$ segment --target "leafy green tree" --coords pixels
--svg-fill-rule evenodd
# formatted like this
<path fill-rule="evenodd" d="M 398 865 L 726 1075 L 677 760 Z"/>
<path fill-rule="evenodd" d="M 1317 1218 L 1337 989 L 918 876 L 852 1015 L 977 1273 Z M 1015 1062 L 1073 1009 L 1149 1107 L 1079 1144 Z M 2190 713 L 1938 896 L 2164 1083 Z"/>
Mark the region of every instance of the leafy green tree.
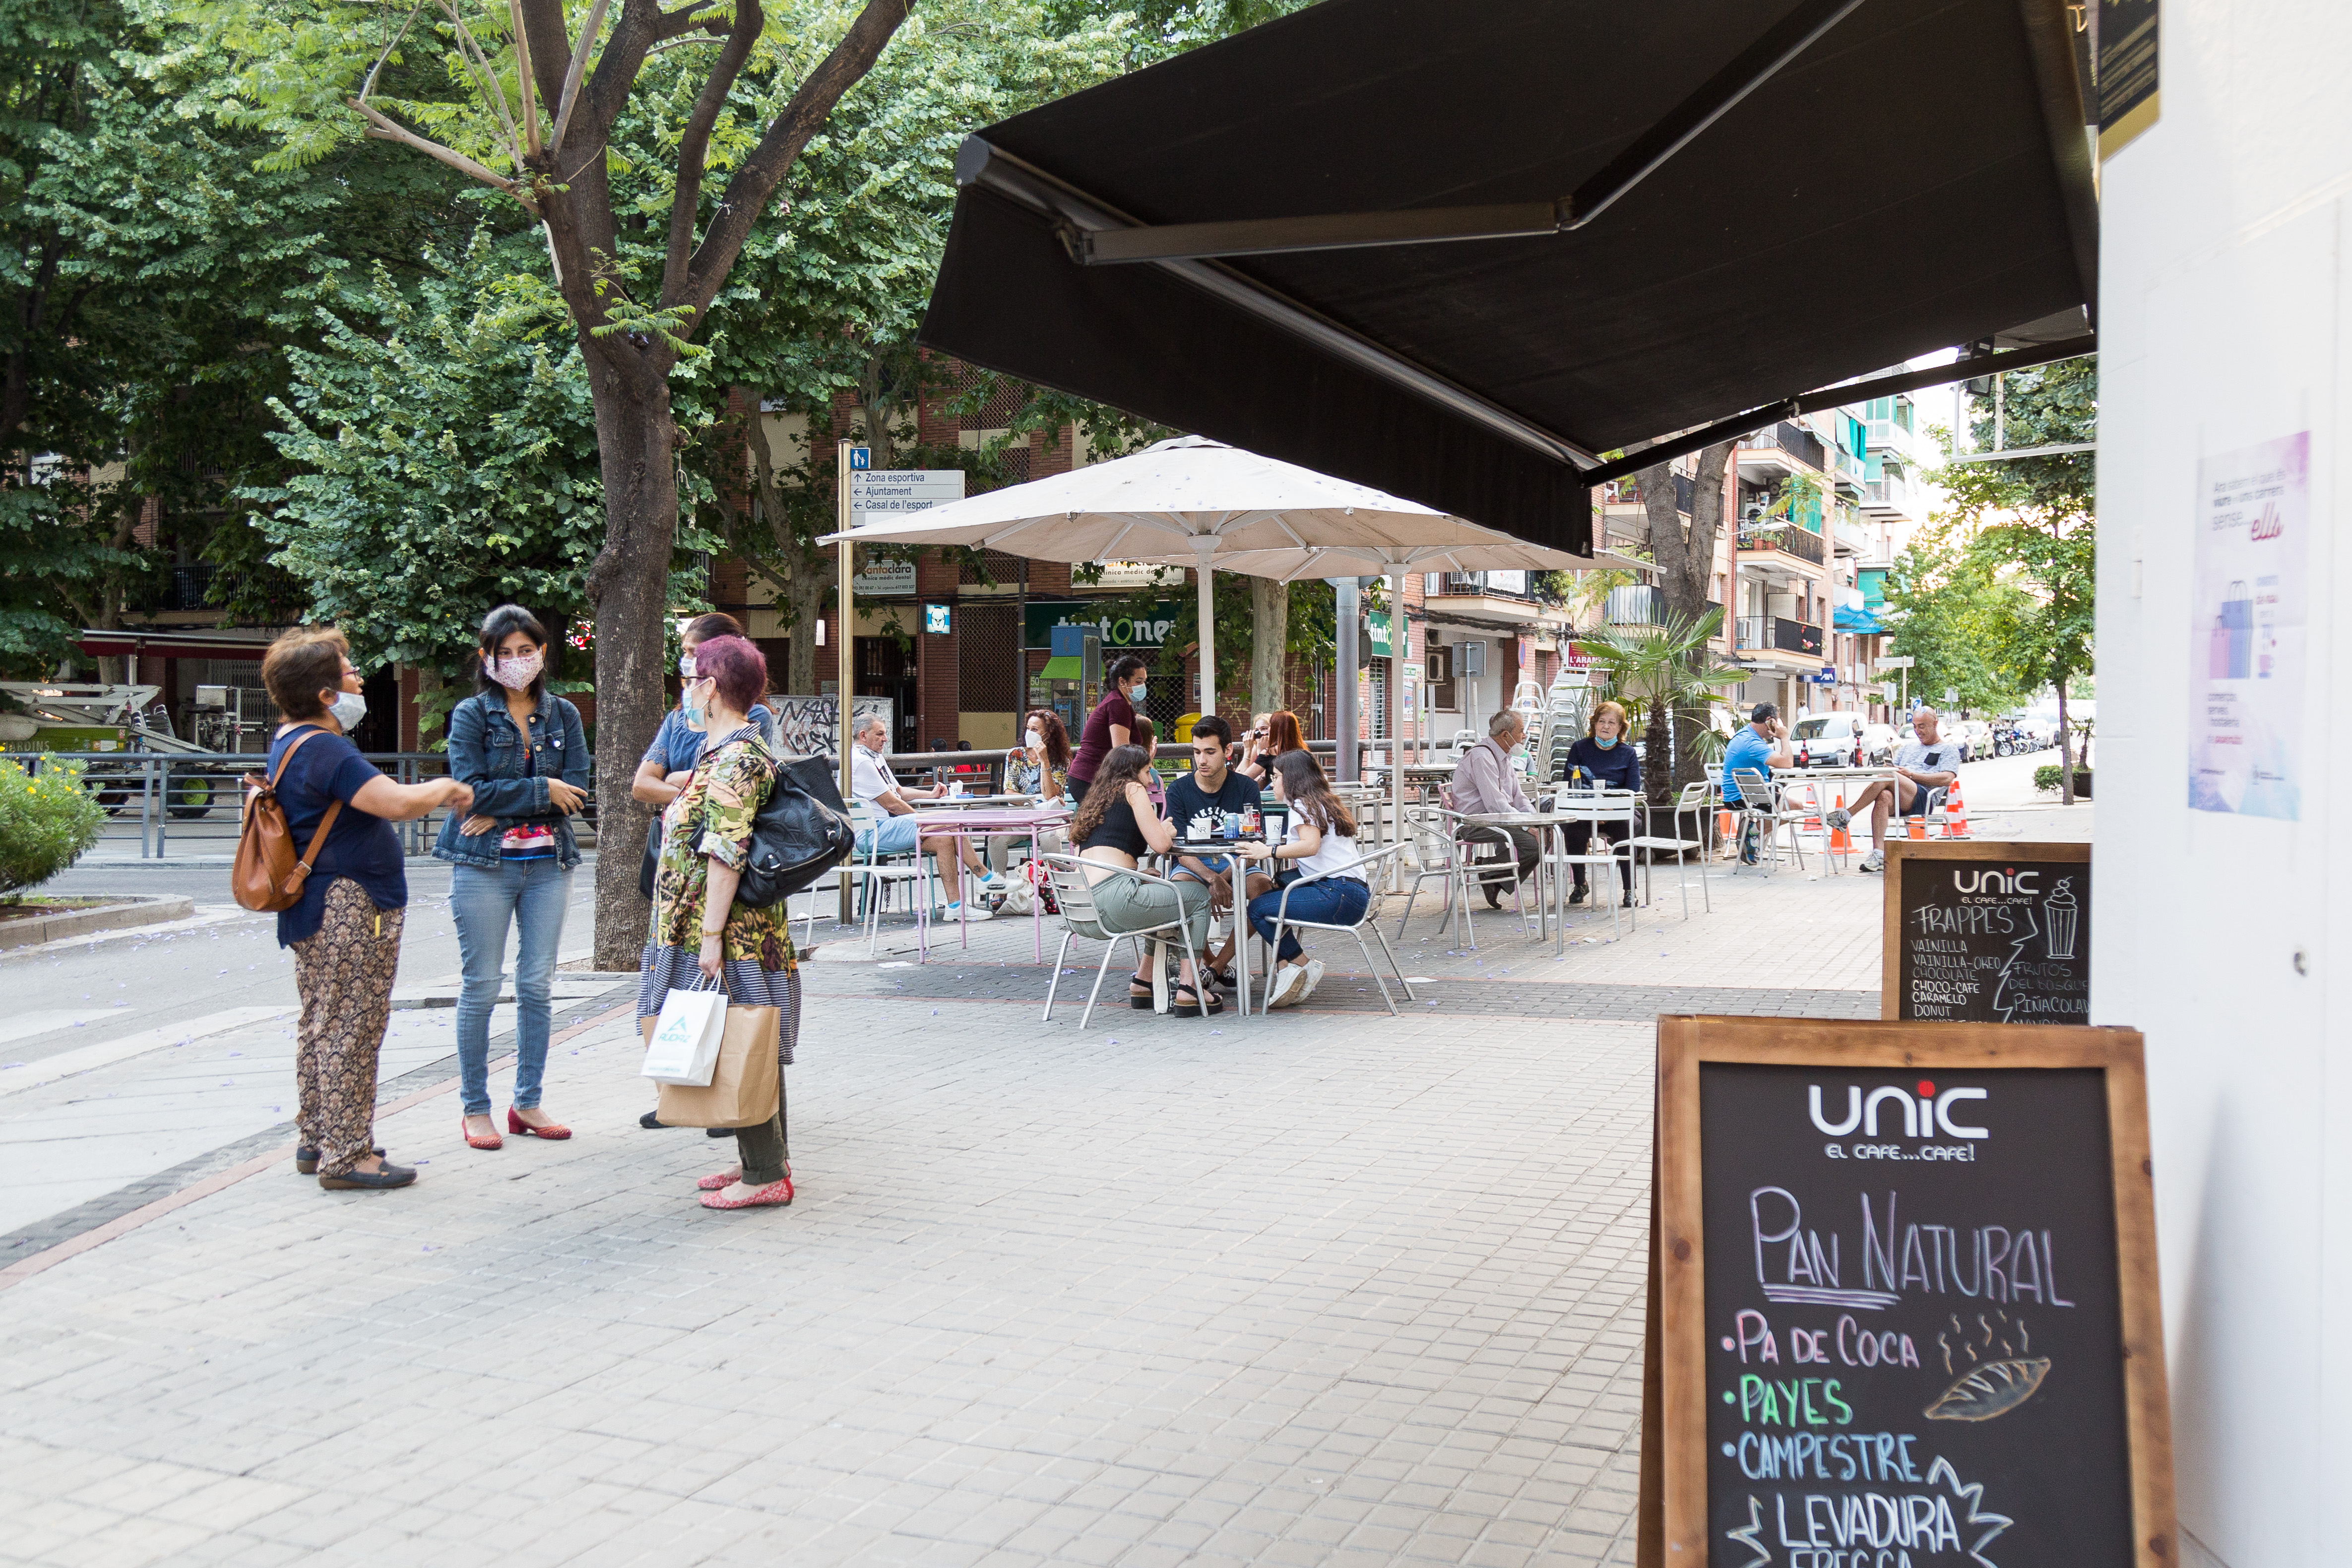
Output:
<path fill-rule="evenodd" d="M 2072 805 L 2074 796 L 2073 738 L 2067 706 L 2072 684 L 2095 669 L 2095 454 L 2085 451 L 1947 465 L 1937 476 L 1953 503 L 1947 516 L 1971 535 L 1969 549 L 1986 573 L 2011 588 L 1987 606 L 1988 657 L 2021 695 L 2053 689 L 2058 702 L 2063 802 Z M 2096 357 L 2085 357 L 2004 376 L 1998 416 L 2004 450 L 2089 443 L 2096 438 Z M 1992 445 L 1996 412 L 1980 401 L 1974 429 L 1979 450 Z"/>
<path fill-rule="evenodd" d="M 1578 638 L 1575 645 L 1591 658 L 1606 695 L 1624 706 L 1637 727 L 1643 753 L 1644 792 L 1653 807 L 1667 806 L 1682 785 L 1702 775 L 1700 736 L 1709 729 L 1708 716 L 1721 691 L 1743 683 L 1748 674 L 1742 669 L 1715 663 L 1708 645 L 1719 630 L 1722 612 L 1711 606 L 1696 617 L 1670 616 L 1663 626 L 1633 628 L 1604 627 Z"/>
<path fill-rule="evenodd" d="M 602 474 L 605 531 L 585 584 L 594 607 L 599 773 L 609 781 L 627 777 L 663 710 L 667 593 L 680 515 L 677 378 L 709 350 L 704 334 L 714 308 L 782 183 L 845 92 L 870 69 L 910 15 L 911 0 L 784 0 L 772 17 L 759 0 L 694 0 L 665 9 L 658 1 L 446 0 L 438 7 L 355 7 L 331 0 L 208 0 L 194 8 L 237 71 L 255 119 L 285 139 L 278 162 L 293 167 L 364 135 L 397 141 L 501 193 L 543 230 L 554 279 L 587 369 Z M 641 899 L 625 856 L 600 860 L 597 884 L 599 960 L 610 966 L 633 958 Z M 607 787 L 599 797 L 604 828 L 632 842 L 645 812 L 623 789 Z M 437 59 L 442 77 L 398 88 L 378 75 L 383 64 Z"/>
<path fill-rule="evenodd" d="M 2030 695 L 2013 665 L 2000 657 L 2003 630 L 2021 611 L 2022 590 L 1996 571 L 1995 562 L 1972 547 L 1969 536 L 1948 522 L 1924 528 L 1895 560 L 1885 579 L 1885 601 L 1894 612 L 1893 652 L 1914 658 L 1908 683 L 1911 693 L 1937 701 L 1944 690 L 1957 691 L 1960 706 L 1996 710 L 2015 705 Z"/>
<path fill-rule="evenodd" d="M 278 548 L 277 561 L 308 586 L 312 615 L 341 627 L 360 661 L 394 661 L 418 668 L 427 726 L 447 708 L 446 680 L 467 673 L 482 613 L 509 601 L 531 608 L 552 631 L 568 632 L 589 615 L 586 577 L 604 530 L 592 401 L 579 350 L 568 332 L 562 302 L 520 267 L 512 250 L 535 244 L 529 234 L 502 240 L 482 232 L 459 257 L 431 264 L 420 287 L 405 290 L 383 270 L 320 313 L 324 340 L 317 349 L 292 350 L 296 377 L 287 399 L 270 403 L 284 429 L 271 438 L 296 469 L 282 484 L 247 488 L 256 527 Z"/>

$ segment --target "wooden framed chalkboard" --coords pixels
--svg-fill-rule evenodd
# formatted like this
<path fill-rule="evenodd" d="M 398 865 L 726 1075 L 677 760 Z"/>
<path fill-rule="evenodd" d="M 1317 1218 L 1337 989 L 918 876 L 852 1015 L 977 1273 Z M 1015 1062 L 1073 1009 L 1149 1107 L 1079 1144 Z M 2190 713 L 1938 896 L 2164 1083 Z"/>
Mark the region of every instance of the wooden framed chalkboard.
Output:
<path fill-rule="evenodd" d="M 1644 1401 L 1640 1563 L 1651 1568 L 2177 1568 L 2169 1436 L 2139 1035 L 2133 1030 L 2081 1027 L 1872 1023 L 1672 1016 L 1660 1018 L 1652 1274 Z"/>
<path fill-rule="evenodd" d="M 2080 843 L 1891 840 L 1886 846 L 1881 1016 L 1891 1020 L 2087 1024 L 2092 907 L 2091 846 Z"/>

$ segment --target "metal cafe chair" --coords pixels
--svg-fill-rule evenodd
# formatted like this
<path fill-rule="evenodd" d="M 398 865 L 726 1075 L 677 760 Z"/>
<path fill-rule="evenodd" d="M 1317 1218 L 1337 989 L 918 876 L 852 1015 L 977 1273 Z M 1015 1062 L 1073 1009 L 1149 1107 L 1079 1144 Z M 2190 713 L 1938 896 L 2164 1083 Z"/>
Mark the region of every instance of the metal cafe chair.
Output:
<path fill-rule="evenodd" d="M 1131 869 L 1086 862 L 1070 853 L 1043 855 L 1065 923 L 1065 932 L 1055 963 L 1043 1018 L 1049 1021 L 1070 939 L 1080 936 L 1107 944 L 1079 1024 L 1083 1030 L 1090 1019 L 1111 959 L 1122 940 L 1135 942 L 1139 968 L 1144 962 L 1159 962 L 1149 943 L 1172 930 L 1179 935 L 1188 956 L 1193 960 L 1197 1002 L 1204 1018 L 1210 984 L 1181 914 L 1164 923 L 1139 930 L 1110 930 L 1102 925 L 1088 873 L 1103 873 L 1176 891 L 1169 879 Z"/>
<path fill-rule="evenodd" d="M 1363 915 L 1352 925 L 1336 925 L 1293 918 L 1288 914 L 1290 897 L 1297 889 L 1347 873 L 1336 868 L 1301 876 L 1283 887 L 1270 938 L 1260 936 L 1262 974 L 1268 977 L 1269 994 L 1280 938 L 1285 929 L 1344 932 L 1353 936 L 1392 1017 L 1398 1014 L 1396 1005 L 1364 939 L 1368 929 L 1378 943 L 1408 1001 L 1416 999 L 1374 915 L 1378 899 L 1368 900 Z M 1373 869 L 1403 851 L 1401 844 L 1361 858 L 1352 870 L 1369 885 L 1377 887 Z"/>
<path fill-rule="evenodd" d="M 1645 887 L 1649 877 L 1648 868 L 1661 852 L 1672 852 L 1676 865 L 1684 917 L 1689 918 L 1687 894 L 1688 860 L 1696 850 L 1706 910 L 1711 914 L 1711 899 L 1706 878 L 1710 847 L 1706 835 L 1709 809 L 1710 786 L 1706 780 L 1688 782 L 1679 793 L 1674 808 L 1675 835 L 1641 834 L 1628 841 L 1625 847 L 1632 851 L 1650 851 L 1652 860 L 1643 866 Z M 1699 822 L 1697 840 L 1679 838 L 1680 825 L 1685 815 L 1695 815 Z"/>
<path fill-rule="evenodd" d="M 911 864 L 897 864 L 895 856 L 887 859 L 878 852 L 879 828 L 889 815 L 865 800 L 851 802 L 851 822 L 864 846 L 835 868 L 837 875 L 864 883 L 866 934 L 869 957 L 874 956 L 878 939 L 878 922 L 885 897 L 895 886 L 908 886 L 914 891 L 920 959 L 928 956 L 928 924 L 930 904 L 929 868 L 919 847 L 911 854 Z M 812 935 L 815 907 L 813 900 L 809 917 Z"/>
<path fill-rule="evenodd" d="M 1621 904 L 1619 866 L 1631 863 L 1630 841 L 1636 836 L 1635 813 L 1640 798 L 1635 791 L 1583 792 L 1565 791 L 1555 797 L 1554 810 L 1563 817 L 1551 830 L 1564 834 L 1569 820 L 1587 821 L 1593 830 L 1585 853 L 1561 852 L 1552 858 L 1561 874 L 1580 864 L 1591 871 L 1596 905 L 1605 901 L 1611 914 L 1612 938 L 1618 934 Z M 1607 844 L 1599 832 L 1601 826 L 1621 819 L 1624 824 L 1623 837 L 1604 849 L 1594 848 L 1595 841 Z M 1565 889 L 1555 887 L 1556 895 L 1565 899 Z M 1564 927 L 1566 908 L 1564 902 L 1559 909 Z"/>

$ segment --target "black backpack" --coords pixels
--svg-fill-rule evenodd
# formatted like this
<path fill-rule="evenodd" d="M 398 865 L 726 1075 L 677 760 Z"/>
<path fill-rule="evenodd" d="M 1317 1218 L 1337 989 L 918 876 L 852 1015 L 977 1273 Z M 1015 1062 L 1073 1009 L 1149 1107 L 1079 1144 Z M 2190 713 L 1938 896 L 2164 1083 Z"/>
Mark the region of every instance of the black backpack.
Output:
<path fill-rule="evenodd" d="M 854 851 L 855 830 L 844 807 L 831 763 L 821 756 L 781 764 L 770 795 L 753 819 L 751 839 L 736 898 L 749 906 L 768 907 L 815 883 L 824 872 L 845 862 Z"/>

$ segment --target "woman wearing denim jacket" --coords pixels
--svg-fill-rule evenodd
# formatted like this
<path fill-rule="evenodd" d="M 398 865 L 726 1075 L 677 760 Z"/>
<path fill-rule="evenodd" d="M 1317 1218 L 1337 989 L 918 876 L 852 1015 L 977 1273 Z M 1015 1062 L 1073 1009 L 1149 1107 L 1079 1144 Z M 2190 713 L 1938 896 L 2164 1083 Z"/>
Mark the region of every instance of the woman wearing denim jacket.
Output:
<path fill-rule="evenodd" d="M 448 817 L 433 853 L 452 864 L 450 909 L 460 944 L 463 977 L 457 1018 L 466 1142 L 477 1149 L 500 1148 L 488 1083 L 488 1021 L 498 996 L 509 923 L 519 931 L 515 977 L 517 1063 L 507 1131 L 551 1140 L 571 1134 L 539 1108 L 551 1024 L 551 988 L 574 869 L 582 861 L 569 818 L 585 803 L 591 759 L 574 706 L 545 692 L 546 631 L 528 611 L 508 604 L 492 612 L 481 626 L 477 692 L 452 709 L 448 727 L 449 772 L 473 789 L 473 815 Z"/>

